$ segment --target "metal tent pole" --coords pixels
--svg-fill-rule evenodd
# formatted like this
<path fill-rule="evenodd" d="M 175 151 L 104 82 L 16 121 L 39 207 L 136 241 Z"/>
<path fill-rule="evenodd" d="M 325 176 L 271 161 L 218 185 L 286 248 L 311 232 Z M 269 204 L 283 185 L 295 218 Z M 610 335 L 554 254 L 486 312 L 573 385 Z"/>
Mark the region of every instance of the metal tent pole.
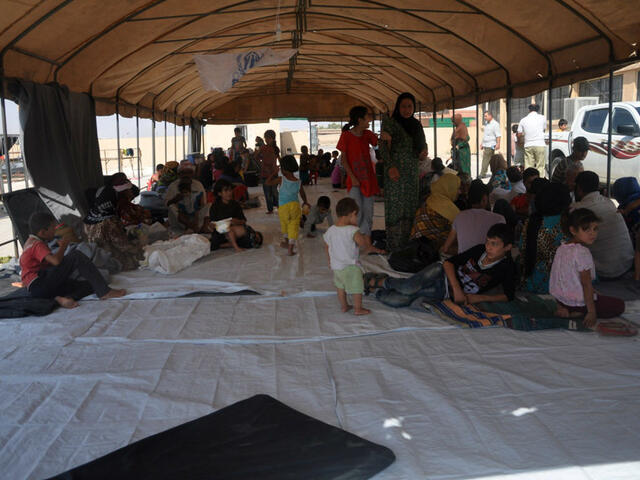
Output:
<path fill-rule="evenodd" d="M 551 166 L 552 158 L 552 118 L 552 85 L 553 81 L 550 77 L 547 98 L 547 106 L 548 128 L 548 165 L 547 169 L 549 173 L 549 178 L 551 178 L 551 172 L 552 164 Z"/>
<path fill-rule="evenodd" d="M 420 123 L 421 129 L 422 127 L 422 106 L 420 101 L 418 104 L 418 118 Z M 427 149 L 428 151 L 428 147 L 427 145 Z"/>
<path fill-rule="evenodd" d="M 434 145 L 434 149 L 433 156 L 434 158 L 438 156 L 437 149 L 438 151 L 437 144 L 437 118 L 436 105 L 434 102 L 433 109 L 433 131 Z"/>
<path fill-rule="evenodd" d="M 312 128 L 310 120 L 308 120 L 309 136 L 309 144 L 308 149 L 309 153 L 311 151 L 312 137 Z"/>
<path fill-rule="evenodd" d="M 165 164 L 167 163 L 168 159 L 168 155 L 167 134 L 167 122 L 166 109 L 163 113 L 164 127 L 164 160 Z"/>
<path fill-rule="evenodd" d="M 174 160 L 177 160 L 177 120 L 174 112 Z"/>
<path fill-rule="evenodd" d="M 511 160 L 513 152 L 511 150 L 511 139 L 512 131 L 511 133 L 512 114 L 511 109 L 512 91 L 510 86 L 507 90 L 506 105 L 506 113 L 507 117 L 506 121 L 507 125 L 507 133 L 509 140 L 505 142 L 507 149 L 507 157 L 508 165 L 511 165 Z"/>
<path fill-rule="evenodd" d="M 461 167 L 458 162 L 458 158 L 456 158 L 457 152 L 455 146 L 455 139 L 453 143 L 451 146 L 451 151 L 453 164 L 453 168 L 459 172 L 461 171 Z M 452 101 L 452 108 L 451 121 L 454 133 L 455 132 L 456 127 L 454 123 L 455 111 L 455 98 L 453 98 Z M 452 133 L 453 136 L 455 134 L 453 133 Z"/>
<path fill-rule="evenodd" d="M 156 129 L 155 116 L 155 112 L 156 111 L 152 110 L 152 164 L 153 172 L 151 173 L 155 173 L 156 165 L 156 138 L 155 133 Z"/>
<path fill-rule="evenodd" d="M 611 194 L 610 192 L 611 172 L 612 148 L 612 125 L 613 103 L 613 69 L 610 65 L 609 71 L 608 106 L 608 119 L 607 142 L 608 146 L 607 153 L 607 194 L 610 198 Z"/>
<path fill-rule="evenodd" d="M 479 177 L 480 152 L 479 128 L 480 123 L 479 104 L 479 97 L 476 92 L 476 177 Z"/>
<path fill-rule="evenodd" d="M 182 145 L 183 157 L 187 158 L 186 157 L 185 136 L 185 121 L 183 116 L 182 118 Z"/>
<path fill-rule="evenodd" d="M 116 106 L 115 104 L 116 112 L 116 120 L 117 142 L 117 153 L 118 157 L 117 158 L 118 172 L 122 171 L 121 158 L 120 136 L 119 113 L 119 105 L 116 99 Z"/>
<path fill-rule="evenodd" d="M 202 152 L 200 152 L 204 154 L 206 152 L 205 145 L 205 137 L 206 129 L 206 125 L 203 121 L 201 128 L 201 146 Z"/>
<path fill-rule="evenodd" d="M 11 170 L 8 141 L 8 131 L 6 117 L 6 112 L 4 88 L 4 78 L 0 76 L 0 107 L 2 119 L 2 130 L 4 150 L 5 162 L 7 169 L 8 191 L 12 192 Z M 13 226 L 13 222 L 11 222 L 14 250 L 14 255 L 17 259 L 19 255 L 17 238 Z M 0 169 L 0 192 L 4 195 L 4 188 L 2 174 Z"/>
<path fill-rule="evenodd" d="M 2 118 L 2 128 L 4 151 L 4 159 L 7 170 L 8 191 L 11 192 L 12 190 L 11 171 L 10 164 L 8 140 L 8 131 L 6 119 L 6 110 L 4 90 L 4 79 L 0 76 L 0 107 Z M 4 181 L 2 177 L 2 173 L 0 170 L 0 193 L 5 194 L 4 185 Z"/>
<path fill-rule="evenodd" d="M 137 159 L 138 181 L 138 188 L 141 184 L 141 162 L 140 153 L 139 130 L 139 109 L 137 104 L 136 106 L 136 155 Z"/>

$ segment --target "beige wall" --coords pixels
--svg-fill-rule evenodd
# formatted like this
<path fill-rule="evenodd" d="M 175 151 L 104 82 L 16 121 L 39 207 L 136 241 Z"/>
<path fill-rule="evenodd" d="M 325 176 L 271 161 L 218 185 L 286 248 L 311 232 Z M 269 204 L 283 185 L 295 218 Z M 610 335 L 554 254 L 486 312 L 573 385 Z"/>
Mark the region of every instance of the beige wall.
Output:
<path fill-rule="evenodd" d="M 299 130 L 297 131 L 280 132 L 280 146 L 282 154 L 290 153 L 294 155 L 300 155 L 300 147 L 304 145 L 309 147 L 309 130 Z"/>

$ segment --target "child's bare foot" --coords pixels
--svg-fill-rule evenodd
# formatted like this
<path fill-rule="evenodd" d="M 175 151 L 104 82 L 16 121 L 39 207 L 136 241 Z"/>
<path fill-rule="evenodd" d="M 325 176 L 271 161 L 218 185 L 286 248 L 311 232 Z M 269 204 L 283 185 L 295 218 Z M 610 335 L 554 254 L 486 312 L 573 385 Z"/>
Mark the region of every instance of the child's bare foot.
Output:
<path fill-rule="evenodd" d="M 288 241 L 284 240 L 282 242 L 281 240 L 280 246 L 283 248 L 288 248 L 289 246 L 289 245 Z"/>
<path fill-rule="evenodd" d="M 71 298 L 58 296 L 54 298 L 57 303 L 63 308 L 72 309 L 72 308 L 76 308 L 78 305 L 77 301 Z"/>
<path fill-rule="evenodd" d="M 100 297 L 100 300 L 105 300 L 113 298 L 118 298 L 123 296 L 127 294 L 125 289 L 110 289 L 104 296 Z"/>
<path fill-rule="evenodd" d="M 347 306 L 342 306 L 341 308 L 342 312 L 347 312 L 353 308 L 351 305 L 345 305 Z"/>
<path fill-rule="evenodd" d="M 288 254 L 289 256 L 293 256 L 297 254 L 297 253 L 293 247 L 293 245 L 289 245 L 291 246 L 288 249 Z"/>
<path fill-rule="evenodd" d="M 356 309 L 354 311 L 354 315 L 366 315 L 371 313 L 372 312 L 368 309 L 361 307 L 362 308 Z"/>

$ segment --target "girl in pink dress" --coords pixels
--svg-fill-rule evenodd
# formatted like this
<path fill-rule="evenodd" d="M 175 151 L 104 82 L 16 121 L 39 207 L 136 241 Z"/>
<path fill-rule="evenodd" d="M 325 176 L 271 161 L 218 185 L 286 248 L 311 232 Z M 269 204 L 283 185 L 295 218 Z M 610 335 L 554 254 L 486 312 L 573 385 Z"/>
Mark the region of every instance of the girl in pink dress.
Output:
<path fill-rule="evenodd" d="M 550 275 L 549 290 L 558 302 L 558 307 L 555 314 L 561 317 L 583 317 L 584 326 L 591 328 L 595 327 L 597 317 L 601 319 L 616 317 L 622 314 L 625 309 L 624 301 L 618 298 L 601 295 L 594 290 L 592 282 L 595 278 L 595 268 L 592 255 L 587 247 L 593 243 L 597 236 L 600 219 L 589 209 L 579 208 L 566 215 L 563 219 L 563 228 L 571 240 L 558 247 L 553 262 Z"/>

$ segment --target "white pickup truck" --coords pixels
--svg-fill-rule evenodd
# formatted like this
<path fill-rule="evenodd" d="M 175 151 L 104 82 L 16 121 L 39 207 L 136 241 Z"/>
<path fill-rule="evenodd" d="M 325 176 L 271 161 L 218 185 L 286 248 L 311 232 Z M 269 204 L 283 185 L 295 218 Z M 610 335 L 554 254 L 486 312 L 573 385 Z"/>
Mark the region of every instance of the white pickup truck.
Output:
<path fill-rule="evenodd" d="M 570 130 L 552 132 L 552 150 L 551 173 L 560 160 L 571 153 L 571 144 L 573 139 L 580 136 L 585 137 L 589 142 L 589 151 L 583 163 L 585 170 L 593 171 L 598 174 L 602 183 L 606 182 L 607 168 L 608 134 L 608 103 L 585 106 L 579 109 L 573 122 Z M 613 102 L 612 142 L 611 178 L 612 182 L 619 178 L 629 176 L 640 178 L 640 102 Z"/>

